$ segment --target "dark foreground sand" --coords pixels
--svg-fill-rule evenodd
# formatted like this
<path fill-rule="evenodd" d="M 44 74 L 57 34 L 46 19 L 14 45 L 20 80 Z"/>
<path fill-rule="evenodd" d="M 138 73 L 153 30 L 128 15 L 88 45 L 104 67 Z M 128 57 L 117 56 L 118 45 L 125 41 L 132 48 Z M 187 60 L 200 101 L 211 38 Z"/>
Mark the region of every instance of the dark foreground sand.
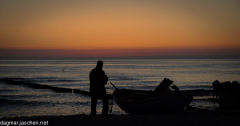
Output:
<path fill-rule="evenodd" d="M 189 112 L 187 113 L 176 113 L 160 114 L 138 115 L 110 115 L 106 116 L 100 115 L 95 116 L 85 115 L 60 116 L 47 116 L 25 117 L 3 118 L 0 119 L 0 121 L 18 121 L 20 120 L 24 122 L 29 121 L 47 121 L 48 126 L 90 126 L 144 126 L 240 126 L 240 114 L 225 114 L 209 112 Z"/>

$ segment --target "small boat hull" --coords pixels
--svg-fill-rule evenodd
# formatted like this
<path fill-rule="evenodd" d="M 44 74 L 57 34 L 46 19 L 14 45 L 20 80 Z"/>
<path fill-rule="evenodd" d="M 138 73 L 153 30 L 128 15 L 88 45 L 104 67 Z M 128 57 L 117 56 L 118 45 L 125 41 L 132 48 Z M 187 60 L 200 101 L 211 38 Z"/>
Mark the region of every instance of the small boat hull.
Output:
<path fill-rule="evenodd" d="M 191 93 L 187 92 L 172 92 L 172 93 L 159 96 L 151 96 L 151 91 L 135 90 L 131 90 L 121 89 L 119 90 L 115 90 L 113 93 L 113 97 L 118 105 L 121 109 L 128 113 L 154 113 L 165 112 L 182 110 L 192 102 L 193 96 Z"/>

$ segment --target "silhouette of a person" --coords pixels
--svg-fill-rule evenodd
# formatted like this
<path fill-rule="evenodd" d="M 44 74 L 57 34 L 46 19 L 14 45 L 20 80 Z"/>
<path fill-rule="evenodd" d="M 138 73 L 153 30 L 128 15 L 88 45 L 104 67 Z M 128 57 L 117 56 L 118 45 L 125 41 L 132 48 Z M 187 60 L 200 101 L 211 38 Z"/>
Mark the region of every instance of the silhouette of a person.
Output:
<path fill-rule="evenodd" d="M 102 113 L 103 115 L 107 115 L 108 113 L 108 97 L 106 96 L 106 92 L 105 85 L 107 84 L 108 80 L 108 78 L 105 73 L 102 69 L 103 65 L 103 63 L 100 59 L 97 63 L 96 68 L 95 68 L 91 71 L 89 75 L 90 83 L 91 102 L 91 115 L 96 115 L 96 109 L 97 99 L 101 99 L 103 102 L 103 106 Z"/>

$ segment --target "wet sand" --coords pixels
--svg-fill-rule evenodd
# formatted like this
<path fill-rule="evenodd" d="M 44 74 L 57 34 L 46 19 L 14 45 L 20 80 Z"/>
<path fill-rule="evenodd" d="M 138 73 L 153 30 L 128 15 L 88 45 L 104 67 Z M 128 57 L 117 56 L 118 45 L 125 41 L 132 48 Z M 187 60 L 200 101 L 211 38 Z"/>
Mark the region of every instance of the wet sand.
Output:
<path fill-rule="evenodd" d="M 47 125 L 52 126 L 76 126 L 74 125 L 83 126 L 137 126 L 239 126 L 240 124 L 240 114 L 238 113 L 232 114 L 228 114 L 209 112 L 188 112 L 184 113 L 178 113 L 156 114 L 151 114 L 145 115 L 147 114 L 139 115 L 110 115 L 106 116 L 100 115 L 93 116 L 87 115 L 82 115 L 60 116 L 45 116 L 25 117 L 3 118 L 0 119 L 0 121 L 20 121 L 24 122 L 33 121 L 47 121 Z"/>

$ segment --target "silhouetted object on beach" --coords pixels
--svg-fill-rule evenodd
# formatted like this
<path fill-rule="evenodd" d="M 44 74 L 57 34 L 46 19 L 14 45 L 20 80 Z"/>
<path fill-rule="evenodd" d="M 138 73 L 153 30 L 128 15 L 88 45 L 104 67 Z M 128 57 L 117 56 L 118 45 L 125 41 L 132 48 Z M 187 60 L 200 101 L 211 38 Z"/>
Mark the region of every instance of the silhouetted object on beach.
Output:
<path fill-rule="evenodd" d="M 233 81 L 232 83 L 229 81 L 228 81 L 221 83 L 217 80 L 213 82 L 213 88 L 215 93 L 216 91 L 218 95 L 219 93 L 219 108 L 222 110 L 239 109 L 240 109 L 240 86 L 237 81 Z"/>
<path fill-rule="evenodd" d="M 119 107 L 123 110 L 128 113 L 140 114 L 145 113 L 152 113 L 179 112 L 183 111 L 185 107 L 189 106 L 189 105 L 193 99 L 193 95 L 192 92 L 172 91 L 168 87 L 174 82 L 166 78 L 157 86 L 157 87 L 154 91 L 138 90 L 124 89 L 120 89 L 116 88 L 116 89 L 113 93 L 113 97 Z"/>
<path fill-rule="evenodd" d="M 167 78 L 164 78 L 164 79 L 156 88 L 152 93 L 152 95 L 156 95 L 155 96 L 163 94 L 169 94 L 167 93 L 171 92 L 169 88 L 169 87 L 173 82 L 173 81 Z"/>
<path fill-rule="evenodd" d="M 90 83 L 91 102 L 91 115 L 96 115 L 96 109 L 97 99 L 101 99 L 103 102 L 103 106 L 102 113 L 103 115 L 107 115 L 108 113 L 108 98 L 106 94 L 105 84 L 106 85 L 108 81 L 108 78 L 105 73 L 102 69 L 103 65 L 103 63 L 102 61 L 98 61 L 97 64 L 96 68 L 95 68 L 91 71 L 89 75 Z"/>
<path fill-rule="evenodd" d="M 175 85 L 174 86 L 173 84 L 172 89 L 174 89 L 176 93 L 177 92 L 179 91 L 179 88 Z"/>
<path fill-rule="evenodd" d="M 220 99 L 219 98 L 220 86 L 220 82 L 217 80 L 216 80 L 212 83 L 213 89 L 213 99 L 215 99 L 214 97 L 216 94 L 216 100 Z"/>

